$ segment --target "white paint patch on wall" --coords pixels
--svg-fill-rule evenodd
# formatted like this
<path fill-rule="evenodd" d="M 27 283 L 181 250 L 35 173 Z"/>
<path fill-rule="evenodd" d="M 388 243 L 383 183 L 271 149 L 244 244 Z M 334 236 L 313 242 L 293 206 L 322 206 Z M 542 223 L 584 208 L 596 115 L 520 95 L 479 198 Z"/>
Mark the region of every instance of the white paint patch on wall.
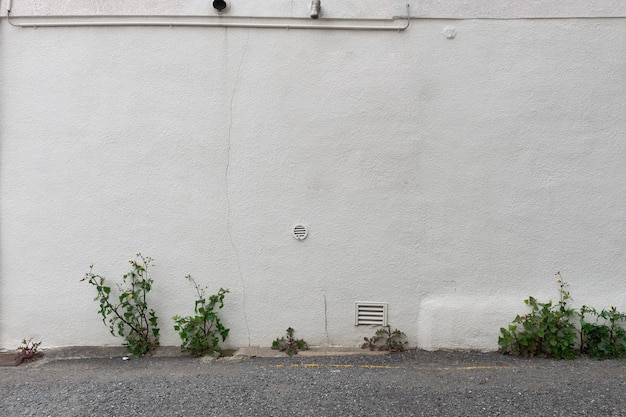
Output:
<path fill-rule="evenodd" d="M 79 280 L 92 262 L 97 272 L 114 279 L 126 271 L 124 261 L 138 250 L 155 258 L 153 304 L 161 319 L 163 345 L 178 344 L 171 316 L 192 313 L 194 291 L 183 278 L 188 273 L 212 289 L 230 288 L 223 316 L 231 331 L 230 346 L 268 345 L 290 325 L 311 344 L 356 345 L 374 330 L 353 325 L 355 300 L 389 302 L 389 322 L 408 334 L 411 345 L 426 348 L 496 349 L 497 329 L 522 310 L 524 297 L 558 297 L 552 273 L 561 270 L 578 304 L 626 306 L 623 278 L 626 189 L 626 146 L 621 139 L 626 128 L 625 19 L 424 21 L 401 33 L 159 28 L 17 29 L 0 21 L 0 346 L 13 347 L 25 336 L 43 340 L 45 346 L 118 344 L 98 319 L 93 290 Z M 296 223 L 307 224 L 309 236 L 300 242 L 291 236 Z M 456 28 L 453 40 L 443 34 L 447 26 Z"/>
<path fill-rule="evenodd" d="M 417 339 L 421 348 L 427 350 L 451 349 L 472 350 L 493 350 L 493 345 L 486 345 L 485 341 L 497 341 L 500 334 L 500 327 L 507 327 L 508 323 L 521 311 L 523 305 L 517 297 L 506 297 L 490 295 L 482 292 L 473 294 L 455 294 L 426 297 L 421 300 L 417 324 Z"/>

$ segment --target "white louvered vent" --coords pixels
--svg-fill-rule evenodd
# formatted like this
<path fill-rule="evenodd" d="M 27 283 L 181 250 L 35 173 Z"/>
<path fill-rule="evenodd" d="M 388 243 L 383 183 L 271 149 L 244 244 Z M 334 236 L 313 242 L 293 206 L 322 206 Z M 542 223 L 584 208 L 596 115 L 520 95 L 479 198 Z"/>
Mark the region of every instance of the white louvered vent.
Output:
<path fill-rule="evenodd" d="M 302 240 L 306 238 L 308 234 L 308 231 L 305 225 L 300 224 L 293 227 L 293 236 L 298 240 Z"/>
<path fill-rule="evenodd" d="M 387 303 L 379 302 L 355 302 L 355 325 L 366 325 L 387 326 Z"/>

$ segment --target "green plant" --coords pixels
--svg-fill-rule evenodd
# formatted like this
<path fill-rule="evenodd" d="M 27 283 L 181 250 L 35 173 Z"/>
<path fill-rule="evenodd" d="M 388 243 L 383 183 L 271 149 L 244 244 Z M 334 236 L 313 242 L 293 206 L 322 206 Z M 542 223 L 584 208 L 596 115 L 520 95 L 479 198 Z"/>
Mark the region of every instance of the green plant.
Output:
<path fill-rule="evenodd" d="M 25 339 L 22 340 L 22 345 L 17 348 L 18 352 L 16 359 L 19 364 L 23 361 L 27 361 L 32 360 L 41 355 L 41 352 L 38 351 L 39 346 L 41 345 L 41 341 L 39 342 L 33 342 L 32 338 L 27 340 Z"/>
<path fill-rule="evenodd" d="M 364 337 L 365 343 L 360 347 L 364 349 L 368 348 L 373 351 L 375 350 L 393 352 L 402 352 L 406 351 L 406 346 L 408 343 L 406 340 L 406 335 L 397 329 L 392 331 L 390 325 L 381 327 L 375 332 L 374 336 L 370 338 Z"/>
<path fill-rule="evenodd" d="M 599 313 L 592 307 L 583 306 L 580 310 L 580 353 L 589 355 L 590 357 L 598 359 L 615 358 L 626 358 L 626 330 L 618 323 L 626 321 L 626 314 L 619 311 L 615 306 L 611 306 L 608 310 L 604 309 Z M 595 317 L 594 322 L 588 322 L 586 319 L 587 314 Z"/>
<path fill-rule="evenodd" d="M 197 356 L 203 356 L 207 354 L 215 355 L 221 352 L 219 345 L 221 337 L 222 342 L 226 340 L 230 329 L 224 327 L 220 319 L 216 310 L 223 308 L 223 301 L 225 294 L 230 291 L 220 288 L 217 294 L 206 297 L 205 292 L 206 288 L 200 288 L 193 278 L 189 275 L 185 276 L 195 287 L 198 298 L 195 302 L 194 310 L 195 316 L 182 317 L 177 315 L 173 317 L 175 324 L 174 328 L 179 334 L 182 341 L 181 350 L 186 350 Z"/>
<path fill-rule="evenodd" d="M 527 357 L 540 356 L 570 359 L 575 357 L 575 348 L 577 336 L 577 331 L 571 319 L 577 313 L 568 305 L 571 298 L 569 292 L 564 288 L 568 285 L 564 282 L 557 271 L 557 281 L 560 287 L 560 301 L 554 304 L 551 300 L 543 304 L 531 296 L 523 302 L 531 308 L 531 313 L 516 316 L 508 328 L 500 328 L 501 335 L 498 340 L 501 352 L 513 355 L 518 355 Z"/>
<path fill-rule="evenodd" d="M 96 288 L 97 295 L 93 300 L 99 302 L 100 308 L 98 312 L 102 317 L 103 322 L 108 326 L 112 335 L 124 337 L 130 353 L 136 356 L 140 356 L 152 352 L 158 345 L 159 336 L 158 319 L 153 309 L 148 307 L 147 296 L 153 286 L 153 280 L 149 275 L 148 270 L 152 265 L 152 258 L 143 256 L 137 252 L 135 260 L 128 260 L 132 270 L 123 276 L 123 285 L 116 284 L 118 294 L 117 301 L 112 301 L 111 287 L 105 284 L 105 277 L 93 273 L 93 264 L 81 281 L 86 281 Z"/>
<path fill-rule="evenodd" d="M 303 350 L 308 350 L 308 344 L 302 339 L 296 339 L 294 336 L 294 329 L 290 327 L 286 330 L 286 337 L 283 337 L 275 339 L 272 344 L 272 349 L 276 349 L 280 351 L 285 352 L 290 356 L 292 356 Z"/>

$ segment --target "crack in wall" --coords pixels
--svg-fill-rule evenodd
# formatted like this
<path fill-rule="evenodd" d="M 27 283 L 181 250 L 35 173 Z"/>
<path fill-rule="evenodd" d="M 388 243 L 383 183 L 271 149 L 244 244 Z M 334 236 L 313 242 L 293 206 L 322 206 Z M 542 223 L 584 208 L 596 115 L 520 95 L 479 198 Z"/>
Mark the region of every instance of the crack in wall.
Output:
<path fill-rule="evenodd" d="M 329 347 L 330 345 L 328 329 L 328 325 L 327 306 L 327 298 L 325 293 L 323 293 L 324 303 L 324 327 L 326 339 L 326 343 Z"/>
<path fill-rule="evenodd" d="M 246 308 L 246 288 L 241 266 L 239 251 L 235 243 L 233 238 L 231 216 L 230 175 L 231 171 L 231 145 L 233 122 L 233 111 L 235 98 L 241 78 L 241 69 L 248 49 L 249 31 L 247 35 L 235 76 L 234 85 L 230 99 L 229 114 L 229 123 L 227 137 L 227 148 L 226 179 L 227 220 L 227 226 L 229 239 L 234 252 L 236 261 L 238 274 L 240 279 L 242 292 L 242 308 L 244 320 L 247 332 L 248 342 L 248 346 L 251 346 L 251 338 L 250 329 L 247 317 Z"/>

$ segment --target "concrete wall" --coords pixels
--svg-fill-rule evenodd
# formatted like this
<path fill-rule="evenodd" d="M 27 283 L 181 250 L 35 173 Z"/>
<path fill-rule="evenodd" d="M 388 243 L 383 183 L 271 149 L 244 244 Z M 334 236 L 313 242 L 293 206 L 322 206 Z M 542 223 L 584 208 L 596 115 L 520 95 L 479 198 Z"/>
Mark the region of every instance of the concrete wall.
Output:
<path fill-rule="evenodd" d="M 143 27 L 17 28 L 0 19 L 0 347 L 15 347 L 24 336 L 43 340 L 43 346 L 118 344 L 98 318 L 93 288 L 77 282 L 93 262 L 95 271 L 116 281 L 127 270 L 126 259 L 139 251 L 154 258 L 152 303 L 161 320 L 162 345 L 179 344 L 170 317 L 193 312 L 194 291 L 183 278 L 189 273 L 212 290 L 230 288 L 223 313 L 232 346 L 268 345 L 290 325 L 311 344 L 356 345 L 374 329 L 354 326 L 354 301 L 388 301 L 390 323 L 408 334 L 411 345 L 427 349 L 448 348 L 497 349 L 498 329 L 523 310 L 526 296 L 559 297 L 553 274 L 559 270 L 570 284 L 575 303 L 626 308 L 624 281 L 626 202 L 626 106 L 626 11 L 622 1 L 572 2 L 566 14 L 541 1 L 503 9 L 496 2 L 448 3 L 425 1 L 412 7 L 412 26 L 405 32 Z M 51 14 L 73 22 L 72 16 L 101 16 L 114 21 L 119 14 L 188 20 L 213 14 L 209 2 L 40 2 L 13 0 L 14 23 Z M 403 2 L 322 2 L 324 18 L 341 18 L 344 24 L 402 24 Z M 308 24 L 308 2 L 278 1 L 233 3 L 232 14 L 251 22 L 282 21 Z M 307 240 L 294 240 L 291 227 L 300 222 L 310 227 Z"/>

